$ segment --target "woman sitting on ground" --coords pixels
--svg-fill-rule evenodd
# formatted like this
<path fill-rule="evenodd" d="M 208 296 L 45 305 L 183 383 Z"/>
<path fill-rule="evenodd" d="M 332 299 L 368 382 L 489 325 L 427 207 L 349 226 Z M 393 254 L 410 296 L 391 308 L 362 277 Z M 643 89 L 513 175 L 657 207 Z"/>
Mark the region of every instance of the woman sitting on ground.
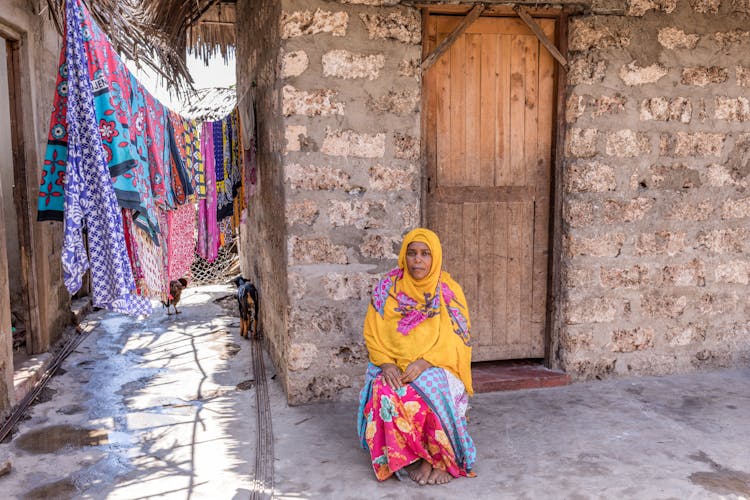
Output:
<path fill-rule="evenodd" d="M 369 451 L 376 477 L 382 481 L 394 474 L 401 478 L 405 467 L 413 464 L 408 475 L 420 485 L 448 483 L 453 477 L 471 476 L 476 454 L 472 439 L 467 432 L 465 414 L 469 395 L 473 394 L 471 382 L 471 358 L 469 314 L 462 288 L 442 269 L 442 249 L 437 235 L 430 230 L 418 228 L 404 236 L 397 267 L 390 272 L 375 286 L 365 319 L 364 336 L 370 359 L 358 412 L 358 429 L 362 446 Z"/>

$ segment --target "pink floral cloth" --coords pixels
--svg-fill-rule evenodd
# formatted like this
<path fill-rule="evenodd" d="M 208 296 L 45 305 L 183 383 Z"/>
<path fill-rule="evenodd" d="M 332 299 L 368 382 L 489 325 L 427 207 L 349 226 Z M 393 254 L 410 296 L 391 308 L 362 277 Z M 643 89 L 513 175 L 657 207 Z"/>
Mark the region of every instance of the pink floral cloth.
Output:
<path fill-rule="evenodd" d="M 373 382 L 372 395 L 364 409 L 366 420 L 365 437 L 370 454 L 374 471 L 378 480 L 385 480 L 395 472 L 421 459 L 427 460 L 434 467 L 447 471 L 454 477 L 467 476 L 467 471 L 459 467 L 450 441 L 439 419 L 410 383 L 394 390 L 383 381 L 382 375 L 378 375 Z"/>
<path fill-rule="evenodd" d="M 198 240 L 197 251 L 198 255 L 209 262 L 213 262 L 217 258 L 220 245 L 220 239 L 217 221 L 217 200 L 215 163 L 213 147 L 213 129 L 212 122 L 204 122 L 201 134 L 201 150 L 203 155 L 205 175 L 206 193 L 205 199 L 200 199 L 198 203 Z"/>
<path fill-rule="evenodd" d="M 195 237 L 194 233 L 195 217 L 195 208 L 193 203 L 188 203 L 179 206 L 174 210 L 170 210 L 166 212 L 168 232 L 167 240 L 168 258 L 168 262 L 167 281 L 176 280 L 188 275 L 195 253 Z"/>

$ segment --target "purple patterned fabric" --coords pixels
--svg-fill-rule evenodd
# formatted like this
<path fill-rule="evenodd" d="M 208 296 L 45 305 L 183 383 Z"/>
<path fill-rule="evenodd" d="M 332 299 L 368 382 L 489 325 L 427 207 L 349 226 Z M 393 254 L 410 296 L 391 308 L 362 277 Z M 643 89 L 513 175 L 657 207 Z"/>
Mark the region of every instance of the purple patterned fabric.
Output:
<path fill-rule="evenodd" d="M 80 289 L 83 275 L 87 269 L 91 269 L 93 289 L 93 305 L 132 315 L 151 314 L 151 301 L 134 294 L 135 284 L 127 252 L 120 210 L 110 176 L 94 107 L 94 91 L 88 76 L 81 24 L 84 15 L 79 0 L 68 0 L 66 7 L 68 77 L 68 156 L 64 196 L 64 245 L 62 256 L 64 282 L 71 295 Z M 83 232 L 87 228 L 89 251 L 87 255 Z"/>
<path fill-rule="evenodd" d="M 395 281 L 399 279 L 403 276 L 403 270 L 399 268 L 395 268 L 377 283 L 372 293 L 372 297 L 371 301 L 374 308 L 383 317 L 385 308 L 385 304 L 391 289 Z"/>
<path fill-rule="evenodd" d="M 446 305 L 448 312 L 451 317 L 454 331 L 462 340 L 466 346 L 471 345 L 469 328 L 467 320 L 461 311 L 460 307 L 451 306 L 451 303 L 455 303 L 463 307 L 464 305 L 459 303 L 456 299 L 456 295 L 449 287 L 446 283 L 442 282 L 440 286 L 444 301 Z"/>

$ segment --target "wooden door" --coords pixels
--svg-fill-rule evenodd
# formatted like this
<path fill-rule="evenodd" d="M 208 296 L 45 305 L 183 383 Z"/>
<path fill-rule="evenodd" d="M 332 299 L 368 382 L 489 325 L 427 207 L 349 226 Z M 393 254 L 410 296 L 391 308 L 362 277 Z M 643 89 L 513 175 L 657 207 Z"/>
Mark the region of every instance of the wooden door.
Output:
<path fill-rule="evenodd" d="M 427 157 L 427 225 L 438 233 L 443 243 L 444 267 L 464 288 L 472 317 L 473 361 L 544 357 L 549 235 L 550 183 L 553 133 L 555 61 L 523 21 L 513 17 L 479 17 L 424 75 L 425 113 L 424 129 Z M 462 17 L 433 15 L 427 18 L 425 49 L 429 52 L 462 21 Z M 556 21 L 552 19 L 535 19 L 547 36 L 554 39 Z"/>

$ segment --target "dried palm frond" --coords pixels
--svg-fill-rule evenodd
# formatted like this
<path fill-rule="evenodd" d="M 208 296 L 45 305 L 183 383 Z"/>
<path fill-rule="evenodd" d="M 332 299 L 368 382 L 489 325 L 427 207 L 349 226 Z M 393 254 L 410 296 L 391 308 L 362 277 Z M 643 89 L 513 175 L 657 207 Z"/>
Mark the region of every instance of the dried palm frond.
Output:
<path fill-rule="evenodd" d="M 89 10 L 94 20 L 108 36 L 116 51 L 139 66 L 144 65 L 154 70 L 168 86 L 183 94 L 192 90 L 192 80 L 185 62 L 186 48 L 189 32 L 191 41 L 190 50 L 203 56 L 205 62 L 210 55 L 215 54 L 220 44 L 234 44 L 234 2 L 221 1 L 232 14 L 231 24 L 222 25 L 222 29 L 230 33 L 212 37 L 204 34 L 196 43 L 194 33 L 203 15 L 219 4 L 219 0 L 82 0 Z M 64 23 L 65 0 L 46 0 L 50 14 L 58 30 L 62 34 Z M 225 60 L 232 49 L 227 45 L 219 47 Z"/>

